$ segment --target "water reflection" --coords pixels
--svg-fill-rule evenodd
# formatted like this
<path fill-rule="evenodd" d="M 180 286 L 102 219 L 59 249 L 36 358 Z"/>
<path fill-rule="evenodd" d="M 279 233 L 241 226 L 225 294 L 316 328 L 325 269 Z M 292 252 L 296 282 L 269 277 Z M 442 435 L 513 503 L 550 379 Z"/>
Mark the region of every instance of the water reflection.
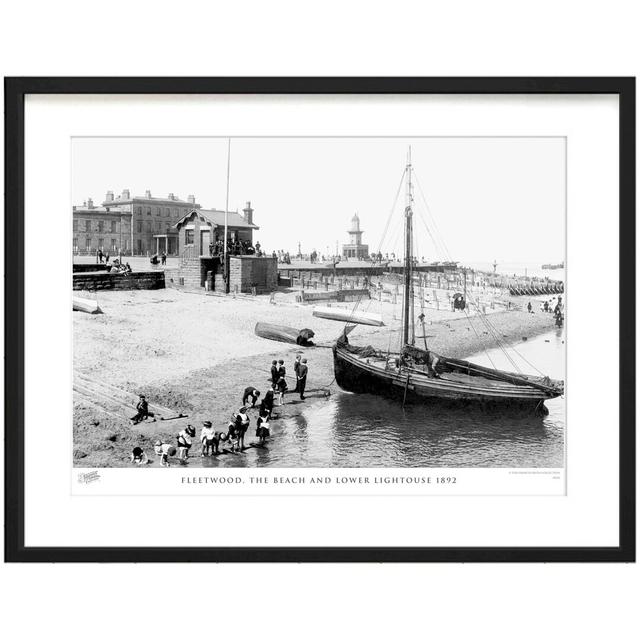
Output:
<path fill-rule="evenodd" d="M 300 416 L 289 418 L 283 417 L 272 422 L 271 437 L 265 448 L 253 447 L 243 453 L 223 455 L 204 462 L 205 466 L 341 467 L 562 467 L 564 455 L 564 397 L 548 401 L 549 415 L 545 417 L 527 414 L 502 414 L 492 411 L 446 408 L 434 405 L 410 404 L 403 409 L 400 402 L 365 394 L 335 393 L 325 401 L 308 407 Z M 564 379 L 564 343 L 562 333 L 558 332 L 528 341 L 518 347 L 516 358 L 520 358 L 519 368 L 526 373 L 535 372 L 528 363 L 532 363 L 553 377 Z M 513 370 L 511 363 L 503 361 L 505 355 L 499 350 L 472 359 L 481 364 L 487 363 L 489 358 L 500 368 Z"/>

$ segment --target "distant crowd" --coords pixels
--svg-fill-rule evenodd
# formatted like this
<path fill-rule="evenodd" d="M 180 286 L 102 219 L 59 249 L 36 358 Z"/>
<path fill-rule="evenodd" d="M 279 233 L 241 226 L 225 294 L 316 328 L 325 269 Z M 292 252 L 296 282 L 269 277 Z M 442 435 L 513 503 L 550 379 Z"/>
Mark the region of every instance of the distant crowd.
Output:
<path fill-rule="evenodd" d="M 562 300 L 562 296 L 557 296 L 541 302 L 540 301 L 539 310 L 544 313 L 552 313 L 555 319 L 556 326 L 561 327 L 563 326 L 564 318 L 564 305 Z M 527 305 L 527 311 L 530 313 L 534 313 L 531 301 L 529 301 Z"/>
<path fill-rule="evenodd" d="M 96 250 L 96 264 L 104 264 L 106 270 L 112 273 L 122 273 L 126 275 L 132 272 L 132 268 L 128 262 L 124 263 L 119 258 L 115 258 L 111 263 L 109 253 L 105 253 L 101 250 Z"/>
<path fill-rule="evenodd" d="M 203 421 L 199 436 L 201 457 L 213 456 L 222 453 L 233 453 L 245 451 L 245 437 L 251 422 L 249 411 L 257 409 L 256 430 L 257 446 L 264 447 L 270 435 L 270 422 L 273 417 L 274 406 L 281 406 L 285 404 L 285 395 L 288 391 L 287 374 L 284 359 L 272 361 L 270 372 L 270 385 L 262 398 L 259 390 L 252 386 L 246 387 L 242 395 L 241 406 L 231 417 L 225 430 L 216 430 L 210 420 Z M 196 428 L 189 424 L 176 434 L 176 442 L 166 442 L 158 439 L 154 444 L 154 453 L 159 458 L 161 466 L 169 466 L 171 458 L 177 456 L 178 461 L 183 465 L 190 456 L 190 451 L 196 441 Z M 304 402 L 309 367 L 306 359 L 299 355 L 295 359 L 293 366 L 296 385 L 293 392 L 299 394 L 300 400 Z M 135 424 L 154 417 L 154 413 L 150 411 L 145 395 L 141 394 L 136 406 L 137 412 L 130 420 Z M 147 454 L 140 446 L 135 446 L 131 454 L 131 462 L 140 465 L 150 463 Z"/>

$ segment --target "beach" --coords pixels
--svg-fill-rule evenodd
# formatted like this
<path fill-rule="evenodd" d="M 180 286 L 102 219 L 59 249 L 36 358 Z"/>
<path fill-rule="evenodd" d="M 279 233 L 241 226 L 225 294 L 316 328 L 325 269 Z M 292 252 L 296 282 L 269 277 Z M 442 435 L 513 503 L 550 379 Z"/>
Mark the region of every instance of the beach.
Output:
<path fill-rule="evenodd" d="M 343 393 L 334 382 L 331 346 L 342 330 L 342 323 L 313 317 L 313 306 L 297 303 L 295 292 L 283 290 L 271 296 L 224 296 L 168 290 L 107 292 L 97 295 L 103 315 L 74 313 L 74 372 L 130 394 L 131 406 L 128 415 L 121 401 L 109 405 L 109 398 L 95 399 L 74 391 L 74 465 L 84 467 L 130 466 L 129 454 L 135 445 L 143 447 L 156 467 L 152 445 L 157 439 L 175 443 L 177 432 L 192 423 L 199 433 L 202 421 L 210 419 L 216 429 L 225 430 L 231 415 L 239 408 L 244 387 L 253 386 L 265 393 L 270 381 L 269 368 L 273 359 L 283 359 L 287 368 L 289 389 L 294 389 L 293 360 L 299 352 L 310 361 L 305 403 L 289 392 L 284 406 L 275 410 L 282 417 L 294 416 L 314 403 L 323 403 L 331 395 Z M 496 346 L 496 337 L 506 344 L 515 344 L 554 329 L 553 315 L 540 313 L 534 304 L 535 314 L 519 310 L 497 311 L 489 314 L 491 329 L 480 317 L 448 310 L 424 309 L 427 345 L 433 351 L 462 359 Z M 371 300 L 360 308 L 382 314 L 385 327 L 358 326 L 348 337 L 353 344 L 368 344 L 385 351 L 398 349 L 399 305 Z M 256 321 L 314 330 L 316 347 L 305 348 L 260 338 L 253 333 Z M 144 393 L 150 403 L 160 405 L 188 417 L 130 425 L 128 418 L 135 414 L 135 394 Z M 246 442 L 253 440 L 257 408 L 250 411 L 252 422 Z M 422 327 L 416 326 L 416 344 L 423 346 Z M 199 441 L 196 437 L 191 453 L 199 455 Z"/>

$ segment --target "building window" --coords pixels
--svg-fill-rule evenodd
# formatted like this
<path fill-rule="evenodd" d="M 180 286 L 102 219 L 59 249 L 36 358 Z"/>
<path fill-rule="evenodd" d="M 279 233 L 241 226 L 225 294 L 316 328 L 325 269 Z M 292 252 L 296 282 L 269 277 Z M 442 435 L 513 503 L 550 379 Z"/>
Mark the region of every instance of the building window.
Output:
<path fill-rule="evenodd" d="M 73 250 L 75 254 L 78 250 L 78 239 L 79 238 L 75 237 L 73 239 Z"/>
<path fill-rule="evenodd" d="M 142 221 L 137 221 L 137 232 L 140 233 L 142 232 Z"/>
<path fill-rule="evenodd" d="M 142 207 L 138 206 L 140 207 L 136 207 L 135 211 L 137 215 L 138 214 L 142 214 Z"/>
<path fill-rule="evenodd" d="M 186 229 L 185 232 L 185 245 L 193 245 L 194 243 L 194 230 L 192 229 Z"/>
<path fill-rule="evenodd" d="M 86 232 L 91 232 L 91 221 L 89 220 L 85 220 L 85 228 Z"/>
<path fill-rule="evenodd" d="M 98 232 L 101 233 L 104 231 L 104 222 L 102 221 L 98 221 Z"/>
<path fill-rule="evenodd" d="M 152 215 L 151 214 L 151 207 L 147 207 L 146 210 L 147 217 L 148 216 Z"/>
<path fill-rule="evenodd" d="M 160 232 L 161 228 L 161 223 L 162 222 L 158 221 L 156 223 L 156 231 L 159 232 Z"/>
<path fill-rule="evenodd" d="M 99 249 L 103 249 L 104 247 L 104 238 L 98 238 L 98 247 Z"/>
<path fill-rule="evenodd" d="M 76 232 L 78 231 L 78 220 L 73 219 L 73 231 Z"/>
<path fill-rule="evenodd" d="M 117 231 L 117 225 L 116 221 L 111 221 L 111 233 L 116 233 Z"/>
<path fill-rule="evenodd" d="M 117 253 L 117 240 L 114 238 L 112 238 L 111 243 L 111 248 L 112 252 Z"/>
<path fill-rule="evenodd" d="M 91 250 L 91 240 L 90 238 L 86 238 L 85 243 L 85 250 L 88 252 L 92 251 Z"/>
<path fill-rule="evenodd" d="M 180 210 L 176 209 L 174 211 L 174 215 L 177 219 L 179 216 L 179 211 Z"/>
<path fill-rule="evenodd" d="M 140 254 L 142 253 L 142 241 L 141 239 L 137 239 L 137 253 Z"/>
<path fill-rule="evenodd" d="M 152 223 L 151 221 L 147 221 L 147 232 L 151 232 L 152 230 Z"/>

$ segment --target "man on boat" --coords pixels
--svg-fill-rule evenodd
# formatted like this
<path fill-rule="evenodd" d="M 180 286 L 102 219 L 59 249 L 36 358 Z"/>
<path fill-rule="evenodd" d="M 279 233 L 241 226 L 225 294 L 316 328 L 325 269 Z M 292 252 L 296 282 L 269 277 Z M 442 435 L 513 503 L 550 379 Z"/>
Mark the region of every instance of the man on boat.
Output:
<path fill-rule="evenodd" d="M 401 366 L 424 365 L 426 369 L 428 377 L 433 378 L 438 378 L 440 377 L 436 370 L 439 360 L 438 356 L 426 348 L 424 349 L 419 349 L 410 345 L 406 345 L 401 355 L 400 360 Z"/>

